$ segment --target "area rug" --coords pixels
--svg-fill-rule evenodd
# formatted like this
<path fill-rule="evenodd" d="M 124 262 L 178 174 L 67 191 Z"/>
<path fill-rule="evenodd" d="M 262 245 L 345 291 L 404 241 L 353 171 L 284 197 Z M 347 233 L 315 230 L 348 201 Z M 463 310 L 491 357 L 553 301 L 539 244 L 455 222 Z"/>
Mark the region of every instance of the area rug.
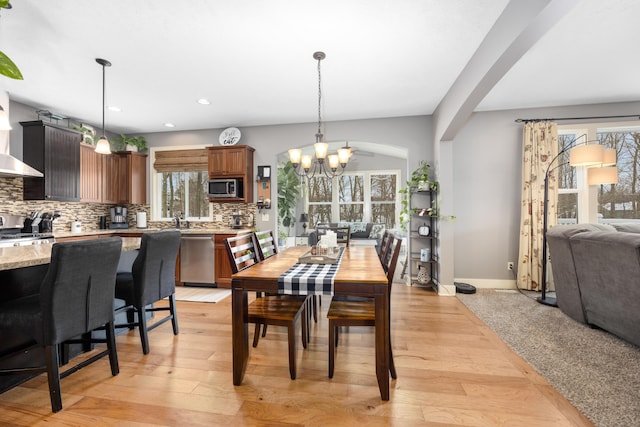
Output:
<path fill-rule="evenodd" d="M 515 291 L 509 292 L 481 289 L 475 294 L 457 294 L 458 298 L 508 345 L 539 372 L 550 384 L 599 427 L 619 427 L 640 426 L 640 348 L 624 341 L 607 332 L 580 324 L 567 316 L 559 309 L 539 304 L 534 298 Z"/>
<path fill-rule="evenodd" d="M 176 286 L 176 300 L 180 301 L 203 302 L 217 303 L 232 294 L 230 289 L 224 289 L 204 287 L 182 286 Z"/>

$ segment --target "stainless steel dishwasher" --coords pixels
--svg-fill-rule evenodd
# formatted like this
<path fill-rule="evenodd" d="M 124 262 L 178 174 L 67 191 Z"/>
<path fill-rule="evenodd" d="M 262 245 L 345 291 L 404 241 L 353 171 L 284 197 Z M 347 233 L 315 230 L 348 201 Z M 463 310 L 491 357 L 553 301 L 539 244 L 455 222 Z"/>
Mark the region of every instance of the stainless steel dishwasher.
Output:
<path fill-rule="evenodd" d="M 180 263 L 180 280 L 186 285 L 191 284 L 203 286 L 215 286 L 214 243 L 214 236 L 187 236 L 183 235 L 181 240 Z"/>

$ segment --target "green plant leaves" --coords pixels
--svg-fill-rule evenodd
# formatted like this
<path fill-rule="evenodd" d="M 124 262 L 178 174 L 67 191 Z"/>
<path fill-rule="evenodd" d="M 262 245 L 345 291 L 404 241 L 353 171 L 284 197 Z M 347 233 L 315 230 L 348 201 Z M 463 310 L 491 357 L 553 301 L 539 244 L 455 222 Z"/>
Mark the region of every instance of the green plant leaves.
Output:
<path fill-rule="evenodd" d="M 20 71 L 13 61 L 8 57 L 0 50 L 0 74 L 4 75 L 10 78 L 18 80 L 23 80 L 23 77 Z M 0 7 L 2 7 L 2 3 L 0 3 Z"/>

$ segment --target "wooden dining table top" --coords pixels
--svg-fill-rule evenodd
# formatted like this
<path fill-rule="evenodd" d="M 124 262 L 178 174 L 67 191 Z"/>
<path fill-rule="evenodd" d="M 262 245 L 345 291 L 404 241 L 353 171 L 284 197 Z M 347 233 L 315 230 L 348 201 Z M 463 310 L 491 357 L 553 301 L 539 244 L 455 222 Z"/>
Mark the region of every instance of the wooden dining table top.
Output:
<path fill-rule="evenodd" d="M 375 248 L 370 246 L 350 246 L 345 249 L 339 268 L 334 280 L 335 284 L 346 282 L 355 284 L 359 283 L 366 284 L 387 284 L 388 280 L 382 267 Z M 306 253 L 311 248 L 299 246 L 288 248 L 248 269 L 233 274 L 232 278 L 257 282 L 262 281 L 276 283 L 277 279 L 291 267 L 298 262 L 298 258 Z"/>

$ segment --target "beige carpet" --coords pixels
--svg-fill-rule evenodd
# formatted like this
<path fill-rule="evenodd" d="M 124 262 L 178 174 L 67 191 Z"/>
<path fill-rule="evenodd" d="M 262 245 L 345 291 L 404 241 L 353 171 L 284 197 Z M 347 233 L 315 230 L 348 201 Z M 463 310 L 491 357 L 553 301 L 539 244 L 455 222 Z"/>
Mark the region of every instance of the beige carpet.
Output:
<path fill-rule="evenodd" d="M 176 300 L 180 301 L 207 302 L 216 303 L 232 294 L 230 289 L 223 289 L 204 287 L 182 286 L 176 286 Z"/>
<path fill-rule="evenodd" d="M 592 329 L 571 319 L 559 309 L 539 304 L 532 298 L 516 292 L 498 292 L 488 289 L 479 289 L 477 293 L 469 295 L 457 294 L 458 298 L 513 349 L 537 370 L 553 386 L 599 427 L 623 427 L 640 426 L 640 348 L 622 340 L 600 329 Z"/>

